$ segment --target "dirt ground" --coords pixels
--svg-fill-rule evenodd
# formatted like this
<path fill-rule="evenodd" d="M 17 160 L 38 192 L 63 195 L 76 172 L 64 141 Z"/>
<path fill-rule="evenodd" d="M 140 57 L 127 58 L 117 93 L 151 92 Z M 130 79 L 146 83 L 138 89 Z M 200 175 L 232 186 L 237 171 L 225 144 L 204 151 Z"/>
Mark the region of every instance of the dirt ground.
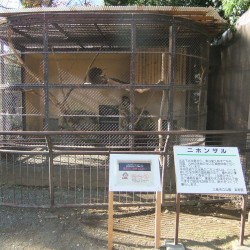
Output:
<path fill-rule="evenodd" d="M 61 208 L 57 209 L 23 208 L 17 208 L 0 206 L 0 250 L 50 250 L 98 250 L 107 249 L 108 237 L 107 222 L 108 214 L 106 209 Z M 226 204 L 215 204 L 211 205 L 203 204 L 193 206 L 182 206 L 181 209 L 179 231 L 179 242 L 183 244 L 187 249 L 209 249 L 207 250 L 231 249 L 232 242 L 239 239 L 240 229 L 240 211 L 233 206 Z M 114 232 L 113 239 L 114 249 L 126 250 L 139 249 L 154 249 L 154 218 L 155 220 L 154 208 L 146 207 L 131 207 L 129 208 L 116 208 L 114 216 Z M 161 231 L 161 249 L 164 249 L 166 239 L 172 241 L 174 237 L 175 225 L 175 211 L 173 207 L 169 207 L 162 210 Z M 245 236 L 250 238 L 250 224 L 246 220 Z"/>

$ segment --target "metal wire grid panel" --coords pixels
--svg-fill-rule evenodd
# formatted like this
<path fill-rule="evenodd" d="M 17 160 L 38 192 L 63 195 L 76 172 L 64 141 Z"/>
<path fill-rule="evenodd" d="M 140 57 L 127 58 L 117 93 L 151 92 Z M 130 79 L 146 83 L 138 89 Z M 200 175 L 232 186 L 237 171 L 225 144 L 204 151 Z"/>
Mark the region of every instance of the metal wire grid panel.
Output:
<path fill-rule="evenodd" d="M 0 202 L 2 205 L 46 207 L 53 206 L 76 206 L 107 205 L 108 201 L 108 178 L 109 174 L 108 159 L 108 155 L 98 155 L 94 154 L 90 155 L 71 155 L 59 154 L 53 157 L 51 166 L 49 155 L 44 153 L 40 155 L 38 151 L 30 155 L 16 151 L 11 153 L 1 153 L 0 176 Z M 154 200 L 154 194 L 146 193 L 119 193 L 115 195 L 115 202 L 134 205 L 152 203 Z"/>
<path fill-rule="evenodd" d="M 60 204 L 105 203 L 107 196 L 107 162 L 108 154 L 92 154 L 99 151 L 104 152 L 118 151 L 165 152 L 175 144 L 203 145 L 206 138 L 205 134 L 173 136 L 169 136 L 160 132 L 176 130 L 205 129 L 207 109 L 206 104 L 209 30 L 193 21 L 172 16 L 155 13 L 149 13 L 112 11 L 108 13 L 104 11 L 67 12 L 59 11 L 52 13 L 48 11 L 11 15 L 0 26 L 0 82 L 1 86 L 0 105 L 0 131 L 83 131 L 87 133 L 77 134 L 63 133 L 47 138 L 32 135 L 6 134 L 1 136 L 2 156 L 2 203 L 8 203 L 4 188 L 8 186 L 5 180 L 19 187 L 13 190 L 10 200 L 14 199 L 14 203 L 30 203 L 23 193 L 24 179 L 30 179 L 33 184 L 28 186 L 28 191 L 32 185 L 42 189 L 42 195 L 37 204 L 46 204 L 48 197 L 52 203 Z M 172 193 L 174 188 L 173 158 L 170 151 L 166 169 L 168 181 L 165 192 Z M 127 202 L 153 201 L 154 197 L 146 198 L 142 195 L 124 195 L 117 198 Z M 51 156 L 49 146 L 51 142 L 54 150 L 61 150 L 61 154 Z M 86 153 L 66 154 L 71 150 L 82 150 Z M 54 169 L 48 169 L 48 164 L 52 164 Z M 159 134 L 150 133 L 158 130 Z M 51 182 L 48 190 L 47 183 Z"/>
<path fill-rule="evenodd" d="M 192 131 L 173 131 L 163 135 L 169 139 L 167 152 L 121 150 L 117 151 L 110 147 L 105 150 L 102 148 L 93 149 L 83 147 L 79 149 L 78 147 L 73 148 L 69 145 L 59 149 L 56 145 L 57 139 L 60 135 L 52 132 L 40 136 L 27 132 L 26 134 L 22 133 L 17 137 L 24 139 L 17 144 L 14 138 L 19 133 L 9 135 L 9 139 L 11 147 L 7 148 L 1 148 L 0 181 L 0 205 L 47 207 L 54 206 L 58 207 L 73 206 L 107 206 L 108 201 L 109 183 L 109 153 L 123 153 L 158 154 L 161 160 L 160 165 L 163 190 L 162 202 L 167 205 L 174 204 L 176 191 L 175 184 L 175 177 L 172 145 L 184 145 L 217 146 L 237 146 L 239 148 L 243 170 L 248 191 L 250 187 L 249 156 L 249 147 L 248 143 L 247 132 L 223 133 L 219 132 L 203 131 L 203 133 L 189 133 Z M 134 192 L 116 192 L 114 198 L 116 203 L 126 206 L 152 205 L 156 199 L 154 193 Z M 233 201 L 238 198 L 226 195 L 200 195 L 200 201 L 211 202 L 228 199 Z M 192 201 L 194 195 L 186 195 L 182 197 L 182 202 L 188 201 Z M 205 140 L 197 144 L 197 138 L 205 135 Z M 127 136 L 133 136 L 132 132 Z M 115 135 L 114 131 L 109 133 Z M 185 141 L 180 139 L 185 137 Z"/>
<path fill-rule="evenodd" d="M 32 131 L 50 130 L 91 131 L 161 131 L 173 129 L 205 129 L 206 121 L 206 87 L 208 56 L 208 36 L 205 29 L 191 21 L 156 14 L 106 13 L 64 13 L 31 14 L 11 16 L 6 24 L 0 25 L 0 36 L 2 52 L 1 57 L 1 84 L 2 88 L 0 117 L 3 131 L 23 130 Z M 159 145 L 158 138 L 142 137 L 138 135 L 133 142 L 126 137 L 101 137 L 87 136 L 82 141 L 75 138 L 64 138 L 63 144 L 94 146 L 98 144 L 112 144 L 116 147 L 126 147 L 153 148 Z"/>
<path fill-rule="evenodd" d="M 0 196 L 1 204 L 14 205 L 32 205 L 41 206 L 50 204 L 50 199 L 48 189 L 48 174 L 46 162 L 43 155 L 32 155 L 8 154 L 3 153 L 1 156 L 1 168 L 0 166 L 1 179 Z"/>

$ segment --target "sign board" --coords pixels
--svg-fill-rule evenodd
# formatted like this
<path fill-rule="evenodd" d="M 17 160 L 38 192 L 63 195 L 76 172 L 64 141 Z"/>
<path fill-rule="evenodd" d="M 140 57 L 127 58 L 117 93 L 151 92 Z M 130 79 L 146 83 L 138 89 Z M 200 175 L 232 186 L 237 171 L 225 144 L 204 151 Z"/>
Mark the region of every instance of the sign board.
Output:
<path fill-rule="evenodd" d="M 174 157 L 176 176 L 177 193 L 190 193 L 233 194 L 247 194 L 247 192 L 238 150 L 236 147 L 198 147 L 178 146 L 174 146 Z"/>
<path fill-rule="evenodd" d="M 129 154 L 110 154 L 109 171 L 109 190 L 113 191 L 150 192 L 154 192 L 161 191 L 160 171 L 159 164 L 159 156 L 155 155 Z"/>

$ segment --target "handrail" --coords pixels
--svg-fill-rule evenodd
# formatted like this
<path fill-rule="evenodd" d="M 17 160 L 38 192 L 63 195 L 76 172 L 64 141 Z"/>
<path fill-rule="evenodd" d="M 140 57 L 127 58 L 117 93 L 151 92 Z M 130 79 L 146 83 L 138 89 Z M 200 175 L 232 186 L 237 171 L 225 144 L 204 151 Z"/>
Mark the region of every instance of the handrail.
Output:
<path fill-rule="evenodd" d="M 250 133 L 250 129 L 246 129 L 248 130 L 180 130 L 158 131 L 65 131 L 67 130 L 59 131 L 0 131 L 0 135 L 34 135 L 38 136 L 57 135 L 110 135 L 162 135 L 191 135 L 195 134 L 197 135 L 201 135 L 230 134 L 239 134 Z"/>

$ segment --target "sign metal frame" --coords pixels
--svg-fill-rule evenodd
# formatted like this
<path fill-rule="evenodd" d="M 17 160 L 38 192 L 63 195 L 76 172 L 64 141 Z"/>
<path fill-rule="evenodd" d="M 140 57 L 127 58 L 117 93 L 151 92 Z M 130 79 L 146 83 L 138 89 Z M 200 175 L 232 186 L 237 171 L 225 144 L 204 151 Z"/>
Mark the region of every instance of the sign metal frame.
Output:
<path fill-rule="evenodd" d="M 129 154 L 110 154 L 109 183 L 109 190 L 114 192 L 118 191 L 123 192 L 159 192 L 162 190 L 161 185 L 159 166 L 159 155 Z"/>
<path fill-rule="evenodd" d="M 176 176 L 176 181 L 177 193 L 185 193 L 226 194 L 247 194 L 245 182 L 240 160 L 238 149 L 235 147 L 202 147 L 194 146 L 196 147 L 174 146 L 174 156 Z"/>
<path fill-rule="evenodd" d="M 161 204 L 161 190 L 162 192 L 161 184 L 159 162 L 159 155 L 132 154 L 110 154 L 109 171 L 109 193 L 108 232 L 108 250 L 113 250 L 113 223 L 114 208 L 113 210 L 114 202 L 114 192 L 156 192 L 155 209 L 155 248 L 158 249 L 160 248 L 160 240 Z"/>
<path fill-rule="evenodd" d="M 179 212 L 180 214 L 180 194 L 185 193 L 189 194 L 193 193 L 198 194 L 235 194 L 242 195 L 241 219 L 240 240 L 240 245 L 243 245 L 246 213 L 247 191 L 244 177 L 239 155 L 238 148 L 236 147 L 228 147 L 184 146 L 174 146 L 174 156 L 176 179 L 176 187 L 177 191 L 176 196 L 176 221 L 174 243 L 178 245 Z M 225 174 L 226 178 L 222 176 Z M 206 178 L 204 179 L 198 179 L 200 178 Z"/>

